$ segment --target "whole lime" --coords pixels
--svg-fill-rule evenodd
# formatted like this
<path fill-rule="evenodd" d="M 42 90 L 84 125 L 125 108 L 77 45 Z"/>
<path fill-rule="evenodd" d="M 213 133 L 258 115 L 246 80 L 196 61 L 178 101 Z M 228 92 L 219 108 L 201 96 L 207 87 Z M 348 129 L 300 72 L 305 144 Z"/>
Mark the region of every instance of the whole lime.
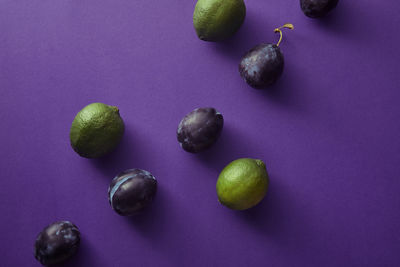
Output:
<path fill-rule="evenodd" d="M 77 152 L 80 156 L 88 158 L 97 158 L 105 155 L 114 150 L 121 140 L 125 129 L 123 120 L 120 116 L 118 108 L 101 103 L 92 103 L 81 110 L 74 119 L 70 131 L 70 139 L 71 145 L 75 152 Z"/>
<path fill-rule="evenodd" d="M 238 31 L 244 21 L 246 13 L 246 8 L 243 0 L 198 0 L 196 4 L 193 16 L 193 23 L 197 34 L 200 39 L 206 41 L 221 41 L 230 37 Z"/>
<path fill-rule="evenodd" d="M 229 208 L 236 210 L 243 210 L 248 209 L 258 204 L 265 196 L 269 185 L 269 177 L 264 162 L 258 159 L 245 158 L 241 158 L 230 163 L 223 169 L 218 178 L 216 186 L 218 198 L 221 203 Z"/>

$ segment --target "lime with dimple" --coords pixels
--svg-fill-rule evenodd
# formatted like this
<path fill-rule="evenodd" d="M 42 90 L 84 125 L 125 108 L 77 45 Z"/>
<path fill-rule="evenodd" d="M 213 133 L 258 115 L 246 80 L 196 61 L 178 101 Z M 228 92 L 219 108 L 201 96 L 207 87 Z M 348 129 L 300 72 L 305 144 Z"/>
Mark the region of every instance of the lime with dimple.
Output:
<path fill-rule="evenodd" d="M 246 13 L 246 8 L 243 0 L 198 0 L 196 4 L 193 16 L 193 23 L 197 34 L 200 39 L 206 41 L 221 41 L 230 37 L 238 31 L 244 21 Z"/>
<path fill-rule="evenodd" d="M 119 113 L 119 109 L 117 107 L 111 106 L 101 103 L 92 103 L 81 110 L 74 119 L 70 131 L 70 139 L 71 145 L 75 152 L 77 152 L 80 156 L 88 158 L 97 158 L 105 155 L 114 150 L 121 140 L 124 132 L 124 123 Z"/>
<path fill-rule="evenodd" d="M 269 177 L 264 162 L 258 159 L 245 158 L 241 158 L 230 163 L 223 169 L 218 178 L 216 186 L 218 198 L 221 203 L 229 208 L 236 210 L 243 210 L 248 209 L 258 204 L 265 196 L 269 185 Z"/>

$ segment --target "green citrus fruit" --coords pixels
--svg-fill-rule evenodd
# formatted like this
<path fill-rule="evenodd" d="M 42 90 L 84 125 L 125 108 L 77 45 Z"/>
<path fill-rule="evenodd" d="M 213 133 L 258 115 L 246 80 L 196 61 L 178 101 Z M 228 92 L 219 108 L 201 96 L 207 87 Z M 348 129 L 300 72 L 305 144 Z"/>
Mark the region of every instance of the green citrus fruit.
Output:
<path fill-rule="evenodd" d="M 243 23 L 246 15 L 246 8 L 243 0 L 198 0 L 196 4 L 193 16 L 193 23 L 197 34 L 200 39 L 206 41 L 221 41 L 228 38 L 237 32 Z"/>
<path fill-rule="evenodd" d="M 92 103 L 81 110 L 74 119 L 70 131 L 70 140 L 72 148 L 82 157 L 91 158 L 97 158 L 105 155 L 114 150 L 121 140 L 124 132 L 124 124 L 119 114 L 119 111 L 117 107 L 111 106 L 101 103 Z"/>
<path fill-rule="evenodd" d="M 265 196 L 268 188 L 269 180 L 268 174 L 264 162 L 258 159 L 242 158 L 230 163 L 223 169 L 218 178 L 216 186 L 218 198 L 221 203 L 229 208 L 236 210 L 243 210 L 248 209 L 258 204 Z"/>

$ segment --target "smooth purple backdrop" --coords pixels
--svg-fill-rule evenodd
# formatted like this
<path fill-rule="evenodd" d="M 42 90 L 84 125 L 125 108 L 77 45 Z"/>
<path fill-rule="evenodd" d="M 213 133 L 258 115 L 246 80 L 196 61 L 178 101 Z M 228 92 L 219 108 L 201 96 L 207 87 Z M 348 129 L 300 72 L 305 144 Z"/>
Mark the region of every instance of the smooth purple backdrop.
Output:
<path fill-rule="evenodd" d="M 192 17 L 195 1 L 69 0 L 0 0 L 0 156 L 1 266 L 39 266 L 33 256 L 34 239 L 41 229 L 53 221 L 67 219 L 78 225 L 82 234 L 81 250 L 67 266 L 93 267 L 162 266 L 400 266 L 400 127 L 399 22 L 400 4 L 396 0 L 378 1 L 369 0 L 349 1 L 341 0 L 336 10 L 323 20 L 313 20 L 303 16 L 297 0 L 246 1 L 247 15 L 244 25 L 233 39 L 218 44 L 199 41 L 193 28 Z M 69 146 L 69 128 L 76 113 L 92 101 L 118 106 L 127 127 L 122 144 L 112 155 L 100 160 L 81 159 Z M 244 212 L 231 211 L 218 203 L 215 188 L 218 174 L 227 163 L 241 157 L 261 158 L 266 162 L 271 181 L 268 195 L 258 207 Z M 151 209 L 132 219 L 119 216 L 110 208 L 107 197 L 108 183 L 118 172 L 130 168 L 143 168 L 153 173 L 159 181 L 159 191 Z M 239 76 L 237 66 L 241 56 L 259 42 L 276 42 L 278 38 L 272 29 L 288 22 L 295 24 L 295 31 L 285 30 L 281 46 L 286 62 L 284 74 L 274 88 L 258 92 L 246 85 Z M 203 106 L 215 107 L 224 114 L 225 126 L 221 138 L 210 151 L 196 155 L 184 152 L 176 141 L 176 128 L 182 117 L 195 108 Z"/>

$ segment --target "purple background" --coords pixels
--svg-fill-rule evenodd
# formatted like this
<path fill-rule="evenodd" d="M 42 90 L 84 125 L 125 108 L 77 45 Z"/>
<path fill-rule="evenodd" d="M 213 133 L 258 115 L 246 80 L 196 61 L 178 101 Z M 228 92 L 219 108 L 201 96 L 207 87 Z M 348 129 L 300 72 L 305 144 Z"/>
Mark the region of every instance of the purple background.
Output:
<path fill-rule="evenodd" d="M 53 221 L 67 219 L 78 225 L 83 238 L 79 254 L 67 266 L 366 266 L 400 266 L 400 122 L 399 36 L 398 32 L 400 4 L 396 1 L 341 1 L 337 9 L 324 20 L 307 19 L 300 10 L 298 0 L 247 1 L 247 16 L 244 24 L 234 39 L 218 44 L 199 41 L 193 29 L 192 17 L 195 1 L 69 0 L 0 0 L 0 118 L 2 123 L 0 156 L 1 266 L 39 266 L 33 256 L 33 243 L 40 230 Z M 121 146 L 111 155 L 101 160 L 87 160 L 74 153 L 69 144 L 69 127 L 76 113 L 90 102 L 102 102 L 119 107 L 127 129 Z M 260 205 L 246 212 L 231 211 L 217 202 L 215 184 L 219 173 L 226 164 L 240 157 L 260 158 L 266 162 L 271 181 L 268 195 Z M 240 79 L 236 65 L 244 52 L 260 42 L 277 42 L 273 29 L 287 22 L 295 24 L 295 31 L 285 30 L 282 46 L 286 62 L 284 74 L 276 86 L 268 91 L 253 90 Z M 135 167 L 150 170 L 159 180 L 159 192 L 151 209 L 134 218 L 119 217 L 108 205 L 107 191 L 110 180 L 120 171 Z M 176 142 L 176 128 L 182 117 L 195 108 L 212 105 L 224 114 L 225 127 L 219 142 L 210 150 L 197 156 L 184 152 Z"/>

